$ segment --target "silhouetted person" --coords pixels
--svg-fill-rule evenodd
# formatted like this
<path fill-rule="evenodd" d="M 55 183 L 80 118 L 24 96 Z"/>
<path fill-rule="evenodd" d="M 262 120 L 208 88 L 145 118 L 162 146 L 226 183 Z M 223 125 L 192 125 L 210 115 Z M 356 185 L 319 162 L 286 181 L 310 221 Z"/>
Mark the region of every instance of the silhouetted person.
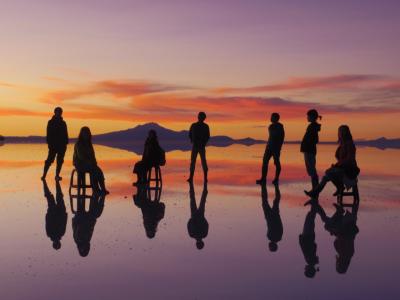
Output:
<path fill-rule="evenodd" d="M 310 124 L 308 126 L 305 134 L 301 143 L 301 152 L 303 152 L 306 169 L 308 174 L 311 178 L 312 186 L 314 188 L 318 185 L 319 179 L 318 174 L 316 168 L 316 160 L 317 148 L 316 146 L 319 141 L 319 136 L 318 132 L 321 130 L 321 125 L 317 121 L 318 117 L 320 119 L 322 118 L 315 109 L 312 109 L 307 112 L 307 119 Z"/>
<path fill-rule="evenodd" d="M 305 259 L 306 263 L 305 269 L 304 273 L 307 278 L 313 278 L 318 270 L 316 266 L 319 262 L 319 258 L 317 255 L 317 245 L 315 241 L 315 220 L 317 212 L 317 206 L 312 205 L 310 210 L 307 214 L 305 220 L 302 234 L 299 235 L 299 243 Z"/>
<path fill-rule="evenodd" d="M 346 125 L 341 125 L 338 130 L 338 141 L 339 145 L 336 151 L 335 155 L 337 162 L 331 166 L 332 167 L 325 171 L 325 175 L 320 182 L 315 188 L 310 191 L 304 191 L 307 195 L 313 198 L 317 198 L 319 194 L 323 189 L 327 182 L 331 181 L 336 186 L 337 190 L 334 195 L 336 195 L 345 189 L 345 185 L 344 187 L 345 180 L 352 180 L 356 179 L 360 171 L 357 165 L 356 158 L 356 149 L 349 127 Z"/>
<path fill-rule="evenodd" d="M 208 168 L 206 158 L 206 146 L 208 142 L 210 137 L 210 133 L 209 126 L 204 122 L 206 118 L 206 114 L 203 112 L 199 112 L 198 117 L 198 122 L 192 124 L 189 131 L 189 137 L 192 144 L 191 160 L 190 169 L 190 175 L 187 182 L 192 182 L 193 180 L 196 162 L 197 156 L 199 153 L 201 160 L 202 166 L 204 174 L 204 182 L 207 182 Z"/>
<path fill-rule="evenodd" d="M 346 273 L 350 264 L 352 258 L 355 252 L 354 244 L 356 236 L 359 230 L 356 224 L 357 222 L 357 214 L 358 206 L 353 205 L 352 211 L 344 210 L 339 204 L 334 204 L 336 208 L 336 211 L 332 217 L 328 217 L 323 209 L 319 205 L 319 213 L 323 222 L 325 223 L 325 228 L 330 234 L 335 236 L 334 247 L 337 253 L 336 258 L 336 271 L 341 274 Z"/>
<path fill-rule="evenodd" d="M 268 194 L 265 183 L 264 185 L 263 183 L 262 188 L 261 196 L 262 194 L 262 205 L 264 213 L 265 218 L 267 223 L 267 237 L 269 240 L 269 248 L 271 252 L 276 252 L 278 248 L 278 242 L 281 241 L 283 234 L 283 226 L 280 214 L 279 207 L 281 196 L 279 187 L 278 183 L 274 185 L 275 189 L 275 198 L 271 207 L 268 201 Z"/>
<path fill-rule="evenodd" d="M 96 160 L 95 153 L 92 142 L 92 136 L 89 127 L 82 127 L 80 131 L 78 139 L 74 147 L 73 163 L 77 171 L 80 173 L 88 172 L 90 175 L 93 191 L 97 193 L 100 192 L 105 194 L 109 193 L 105 186 L 105 182 L 104 175 L 102 171 L 98 165 Z"/>
<path fill-rule="evenodd" d="M 208 193 L 207 187 L 207 183 L 204 183 L 203 189 L 200 202 L 198 208 L 196 203 L 195 194 L 193 183 L 190 182 L 190 199 L 191 217 L 188 222 L 187 226 L 188 232 L 190 237 L 196 240 L 196 247 L 200 250 L 204 248 L 204 243 L 203 239 L 207 237 L 208 233 L 209 226 L 208 222 L 205 217 L 205 209 L 206 201 Z"/>
<path fill-rule="evenodd" d="M 166 162 L 165 157 L 165 151 L 160 147 L 156 131 L 154 130 L 150 130 L 146 139 L 141 161 L 137 162 L 134 167 L 134 171 L 137 175 L 137 181 L 134 185 L 146 183 L 147 179 L 147 173 L 150 168 L 155 167 L 163 166 Z"/>
<path fill-rule="evenodd" d="M 257 180 L 257 184 L 265 184 L 268 170 L 268 164 L 272 156 L 276 167 L 275 177 L 273 181 L 274 185 L 278 183 L 281 170 L 280 155 L 281 150 L 284 140 L 285 133 L 283 125 L 279 122 L 280 116 L 278 113 L 271 113 L 271 123 L 268 128 L 269 135 L 268 140 L 264 154 L 263 159 L 261 179 Z"/>
<path fill-rule="evenodd" d="M 155 200 L 151 199 L 151 190 L 144 186 L 140 185 L 137 189 L 137 194 L 133 198 L 135 205 L 141 209 L 143 218 L 143 222 L 146 234 L 146 236 L 150 239 L 154 238 L 156 234 L 158 225 L 160 221 L 164 218 L 165 212 L 165 203 L 160 202 L 161 196 L 161 188 L 155 190 Z"/>
<path fill-rule="evenodd" d="M 48 187 L 46 180 L 43 180 L 44 195 L 47 199 L 48 207 L 46 215 L 46 232 L 47 236 L 51 239 L 52 243 L 54 249 L 57 250 L 61 248 L 61 238 L 65 235 L 67 223 L 67 214 L 62 190 L 59 181 L 56 181 L 56 196 L 55 198 Z"/>
<path fill-rule="evenodd" d="M 56 107 L 54 111 L 54 115 L 51 120 L 48 121 L 47 128 L 46 139 L 48 146 L 48 155 L 44 165 L 43 175 L 42 175 L 41 179 L 44 180 L 51 165 L 57 157 L 56 173 L 55 180 L 63 180 L 60 176 L 61 169 L 64 161 L 65 154 L 69 140 L 66 122 L 63 120 L 62 115 L 63 111 L 61 107 Z"/>
<path fill-rule="evenodd" d="M 73 237 L 78 249 L 79 253 L 82 257 L 86 257 L 90 251 L 90 244 L 93 234 L 95 225 L 97 220 L 101 215 L 104 209 L 105 195 L 97 194 L 93 194 L 90 199 L 89 208 L 88 212 L 85 209 L 85 204 L 86 200 L 85 196 L 78 196 L 77 201 L 77 210 L 75 215 L 72 220 Z"/>

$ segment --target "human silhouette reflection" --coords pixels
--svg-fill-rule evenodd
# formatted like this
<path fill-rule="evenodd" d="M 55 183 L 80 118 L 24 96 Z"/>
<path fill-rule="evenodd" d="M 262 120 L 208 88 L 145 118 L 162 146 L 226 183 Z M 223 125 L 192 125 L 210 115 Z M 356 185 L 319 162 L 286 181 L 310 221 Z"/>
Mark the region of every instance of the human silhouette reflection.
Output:
<path fill-rule="evenodd" d="M 354 244 L 356 235 L 359 231 L 357 224 L 358 205 L 353 205 L 351 211 L 344 209 L 341 205 L 335 204 L 336 212 L 330 217 L 327 216 L 323 208 L 320 205 L 318 211 L 324 224 L 325 229 L 331 234 L 335 236 L 334 247 L 337 253 L 336 258 L 336 271 L 340 274 L 345 274 L 349 267 L 352 258 L 355 252 Z"/>
<path fill-rule="evenodd" d="M 205 217 L 205 209 L 206 201 L 208 193 L 206 181 L 203 186 L 203 189 L 199 206 L 197 206 L 196 201 L 194 187 L 193 183 L 189 181 L 190 191 L 189 189 L 190 198 L 190 202 L 191 216 L 189 220 L 187 225 L 188 233 L 190 237 L 196 240 L 196 247 L 200 250 L 204 248 L 204 243 L 203 239 L 207 237 L 209 228 L 209 224 Z"/>
<path fill-rule="evenodd" d="M 61 238 L 65 235 L 67 223 L 67 214 L 64 200 L 64 196 L 59 181 L 56 181 L 56 197 L 52 194 L 45 179 L 43 181 L 43 185 L 44 195 L 47 200 L 48 207 L 46 215 L 46 224 L 45 224 L 47 236 L 51 239 L 54 250 L 59 250 L 61 247 Z"/>
<path fill-rule="evenodd" d="M 158 225 L 160 221 L 164 218 L 165 212 L 165 204 L 161 202 L 160 203 L 162 188 L 150 188 L 143 185 L 137 185 L 137 193 L 133 197 L 135 205 L 141 209 L 143 217 L 143 222 L 146 234 L 146 236 L 150 239 L 154 238 L 156 234 Z M 152 191 L 154 191 L 154 199 L 152 199 Z"/>
<path fill-rule="evenodd" d="M 318 208 L 316 205 L 312 205 L 309 212 L 306 215 L 302 233 L 299 236 L 299 243 L 305 259 L 306 263 L 304 274 L 306 277 L 311 278 L 315 277 L 316 272 L 320 270 L 316 267 L 319 262 L 319 258 L 317 255 L 317 245 L 315 241 L 315 219 L 317 214 Z"/>
<path fill-rule="evenodd" d="M 266 184 L 262 184 L 261 190 L 262 200 L 262 205 L 266 222 L 267 222 L 267 237 L 269 241 L 269 250 L 272 252 L 276 252 L 278 248 L 278 242 L 281 241 L 283 234 L 283 226 L 280 214 L 279 206 L 281 197 L 279 186 L 279 184 L 274 184 L 275 190 L 275 197 L 272 203 L 272 208 L 268 201 L 268 194 Z"/>
<path fill-rule="evenodd" d="M 72 220 L 73 237 L 78 249 L 79 253 L 82 257 L 86 257 L 89 254 L 91 245 L 90 246 L 91 239 L 93 235 L 95 225 L 97 220 L 101 215 L 104 209 L 105 195 L 103 194 L 94 193 L 92 196 L 80 195 L 76 198 L 77 200 L 77 204 L 75 214 Z M 89 207 L 86 211 L 86 202 L 89 198 Z"/>

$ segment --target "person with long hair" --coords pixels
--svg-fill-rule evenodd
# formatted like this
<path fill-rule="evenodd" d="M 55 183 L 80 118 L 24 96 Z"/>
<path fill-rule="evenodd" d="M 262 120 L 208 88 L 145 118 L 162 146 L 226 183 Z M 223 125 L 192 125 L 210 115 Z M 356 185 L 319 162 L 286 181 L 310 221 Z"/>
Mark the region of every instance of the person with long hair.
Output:
<path fill-rule="evenodd" d="M 149 169 L 155 166 L 156 167 L 165 165 L 166 162 L 165 157 L 165 152 L 159 144 L 158 138 L 157 134 L 155 130 L 149 130 L 147 139 L 146 139 L 142 156 L 142 160 L 137 162 L 134 167 L 133 172 L 137 174 L 137 182 L 133 184 L 136 185 L 146 183 L 147 180 L 146 175 Z"/>
<path fill-rule="evenodd" d="M 313 189 L 318 185 L 319 179 L 316 167 L 316 162 L 317 146 L 316 146 L 319 141 L 319 137 L 318 133 L 321 129 L 321 125 L 316 120 L 323 118 L 319 115 L 318 110 L 312 109 L 307 112 L 307 119 L 310 124 L 308 126 L 305 134 L 302 141 L 300 151 L 304 154 L 304 158 L 307 174 L 311 177 L 312 187 Z"/>
<path fill-rule="evenodd" d="M 330 167 L 326 172 L 320 183 L 314 188 L 310 191 L 305 191 L 306 195 L 307 195 L 313 198 L 319 197 L 318 196 L 328 182 L 330 181 L 336 186 L 337 190 L 335 194 L 336 195 L 344 190 L 345 187 L 344 182 L 345 179 L 353 180 L 356 179 L 360 171 L 357 165 L 356 158 L 356 149 L 350 129 L 347 125 L 341 125 L 338 129 L 338 141 L 339 145 L 336 151 L 335 155 L 337 162 Z"/>
<path fill-rule="evenodd" d="M 92 135 L 89 127 L 86 126 L 81 128 L 78 139 L 74 147 L 73 164 L 78 172 L 79 173 L 84 173 L 86 172 L 90 174 L 91 181 L 92 187 L 94 192 L 107 194 L 109 193 L 105 186 L 105 180 L 103 172 L 98 165 L 96 160 L 95 153 L 92 142 Z"/>

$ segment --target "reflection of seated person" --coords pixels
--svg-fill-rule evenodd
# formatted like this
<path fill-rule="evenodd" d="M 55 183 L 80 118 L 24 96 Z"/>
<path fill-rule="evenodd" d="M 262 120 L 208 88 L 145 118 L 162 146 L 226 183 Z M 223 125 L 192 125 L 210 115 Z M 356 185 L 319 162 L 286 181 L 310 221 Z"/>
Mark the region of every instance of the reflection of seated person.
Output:
<path fill-rule="evenodd" d="M 90 249 L 90 243 L 94 230 L 95 225 L 97 220 L 101 215 L 104 207 L 105 195 L 98 195 L 94 194 L 90 199 L 89 208 L 88 212 L 85 209 L 85 197 L 78 197 L 77 202 L 77 210 L 75 215 L 72 220 L 73 237 L 78 249 L 79 253 L 82 257 L 86 257 L 89 253 Z"/>
<path fill-rule="evenodd" d="M 135 205 L 141 209 L 143 217 L 143 222 L 146 233 L 146 236 L 150 239 L 155 237 L 157 230 L 158 225 L 160 221 L 164 218 L 165 212 L 165 203 L 160 202 L 161 194 L 161 189 L 156 191 L 155 190 L 156 195 L 155 200 L 150 200 L 150 190 L 142 187 L 138 187 L 137 194 L 133 197 Z"/>
<path fill-rule="evenodd" d="M 48 206 L 46 217 L 46 233 L 53 243 L 53 247 L 56 251 L 61 248 L 61 238 L 65 235 L 67 222 L 67 214 L 62 191 L 59 181 L 56 181 L 56 197 L 51 193 L 45 180 L 43 180 L 43 184 L 44 194 L 47 200 Z"/>
<path fill-rule="evenodd" d="M 350 263 L 355 251 L 354 246 L 355 238 L 359 230 L 356 224 L 357 220 L 357 207 L 353 207 L 352 212 L 345 210 L 340 206 L 335 203 L 336 211 L 332 217 L 328 217 L 322 207 L 319 206 L 319 213 L 321 216 L 321 218 L 325 224 L 325 228 L 330 234 L 335 236 L 334 246 L 337 253 L 336 260 L 336 269 L 338 273 L 343 274 L 347 272 Z"/>
<path fill-rule="evenodd" d="M 160 147 L 157 135 L 155 130 L 150 130 L 147 138 L 145 142 L 144 151 L 143 150 L 142 160 L 135 164 L 133 172 L 137 174 L 137 181 L 134 185 L 142 184 L 147 182 L 147 173 L 151 167 L 157 167 L 165 165 L 165 154 L 164 150 Z"/>
<path fill-rule="evenodd" d="M 278 184 L 275 184 L 275 198 L 272 207 L 269 205 L 268 198 L 268 194 L 265 183 L 262 186 L 262 205 L 268 229 L 267 230 L 267 237 L 269 240 L 269 248 L 271 252 L 277 251 L 278 247 L 278 242 L 282 239 L 283 233 L 283 226 L 280 214 L 279 207 L 280 200 L 281 196 Z"/>
<path fill-rule="evenodd" d="M 316 266 L 319 262 L 319 258 L 317 255 L 317 245 L 315 241 L 315 220 L 317 212 L 316 206 L 312 206 L 310 210 L 307 214 L 305 220 L 302 234 L 299 235 L 299 243 L 305 259 L 306 263 L 305 269 L 304 273 L 307 278 L 313 278 L 318 270 Z"/>
<path fill-rule="evenodd" d="M 314 188 L 310 191 L 304 191 L 307 195 L 313 198 L 317 198 L 318 196 L 324 188 L 326 184 L 330 181 L 336 186 L 337 190 L 335 194 L 336 195 L 342 192 L 345 187 L 345 183 L 350 182 L 354 182 L 359 174 L 360 170 L 357 165 L 356 158 L 356 148 L 349 128 L 347 125 L 343 125 L 338 128 L 339 145 L 336 151 L 335 155 L 337 162 L 330 167 L 326 172 L 320 183 Z"/>
<path fill-rule="evenodd" d="M 205 217 L 205 210 L 206 200 L 208 193 L 207 187 L 207 183 L 204 184 L 201 199 L 198 208 L 196 203 L 194 187 L 192 182 L 190 182 L 190 200 L 191 216 L 188 222 L 187 226 L 188 232 L 190 237 L 196 239 L 196 247 L 200 250 L 204 248 L 204 243 L 203 239 L 207 237 L 208 233 L 209 226 L 208 222 Z"/>

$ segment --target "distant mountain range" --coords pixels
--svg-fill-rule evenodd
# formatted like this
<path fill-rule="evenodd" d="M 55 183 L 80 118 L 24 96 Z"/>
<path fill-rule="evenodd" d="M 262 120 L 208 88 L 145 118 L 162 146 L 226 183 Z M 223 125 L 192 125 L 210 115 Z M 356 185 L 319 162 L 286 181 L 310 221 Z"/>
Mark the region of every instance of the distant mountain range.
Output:
<path fill-rule="evenodd" d="M 188 130 L 178 131 L 174 131 L 163 127 L 155 123 L 146 123 L 148 124 L 139 125 L 133 128 L 125 130 L 96 135 L 93 136 L 93 143 L 134 152 L 140 154 L 143 150 L 144 142 L 147 136 L 149 130 L 153 129 L 157 132 L 161 146 L 167 151 L 178 150 L 191 150 L 191 145 L 188 136 Z M 209 145 L 220 147 L 226 147 L 235 144 L 247 145 L 262 144 L 266 141 L 249 138 L 236 139 L 226 136 L 212 136 L 210 140 Z M 356 145 L 363 146 L 375 147 L 380 149 L 393 148 L 400 149 L 400 139 L 387 139 L 383 137 L 373 140 L 362 140 L 356 141 Z M 45 137 L 40 136 L 15 137 L 4 137 L 4 141 L 8 143 L 45 143 Z M 288 141 L 287 144 L 296 144 L 301 143 L 298 141 Z M 321 144 L 336 144 L 336 142 L 321 142 Z M 72 143 L 77 139 L 71 139 Z"/>

